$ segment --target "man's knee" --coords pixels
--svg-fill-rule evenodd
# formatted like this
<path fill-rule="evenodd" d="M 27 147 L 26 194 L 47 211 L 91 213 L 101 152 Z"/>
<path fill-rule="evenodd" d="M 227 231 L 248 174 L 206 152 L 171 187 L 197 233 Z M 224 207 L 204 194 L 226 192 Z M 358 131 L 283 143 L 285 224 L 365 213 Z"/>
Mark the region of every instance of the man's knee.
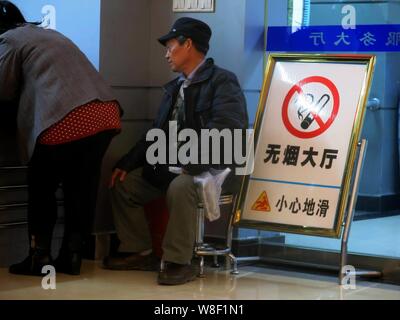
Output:
<path fill-rule="evenodd" d="M 196 195 L 196 191 L 194 183 L 193 178 L 192 176 L 186 174 L 182 174 L 175 178 L 170 184 L 168 188 L 167 194 L 168 198 L 169 196 L 180 195 L 178 196 L 187 195 L 192 196 Z"/>

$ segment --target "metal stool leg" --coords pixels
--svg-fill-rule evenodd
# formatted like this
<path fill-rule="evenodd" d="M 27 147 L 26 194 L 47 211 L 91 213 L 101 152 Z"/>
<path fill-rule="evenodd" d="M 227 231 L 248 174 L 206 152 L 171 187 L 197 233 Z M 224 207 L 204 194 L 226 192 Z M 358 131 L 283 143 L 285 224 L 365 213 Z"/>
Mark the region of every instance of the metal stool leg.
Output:
<path fill-rule="evenodd" d="M 201 278 L 205 277 L 204 274 L 204 257 L 202 256 L 200 256 L 200 266 L 199 277 Z"/>
<path fill-rule="evenodd" d="M 231 272 L 231 274 L 235 275 L 239 274 L 239 272 L 237 266 L 237 259 L 231 252 L 228 256 L 230 260 L 231 260 L 233 264 L 233 268 Z"/>
<path fill-rule="evenodd" d="M 160 265 L 160 270 L 162 273 L 165 269 L 165 265 L 164 260 L 161 260 Z"/>
<path fill-rule="evenodd" d="M 234 216 L 233 211 L 230 216 L 230 217 L 227 229 L 226 240 L 226 246 L 231 250 L 232 250 L 232 246 L 233 228 L 233 222 Z M 231 267 L 231 262 L 233 266 L 231 273 L 235 275 L 239 274 L 239 272 L 237 266 L 237 258 L 230 252 L 226 259 L 226 265 L 227 269 Z M 237 198 L 236 195 L 233 201 L 233 206 L 232 210 L 234 210 Z"/>
<path fill-rule="evenodd" d="M 200 249 L 204 247 L 204 209 L 200 207 L 198 208 L 197 217 L 196 240 L 196 247 L 195 245 L 196 250 Z M 204 277 L 204 256 L 199 255 L 199 259 L 200 257 L 199 266 L 200 268 L 199 273 L 199 277 Z"/>
<path fill-rule="evenodd" d="M 217 268 L 221 267 L 220 266 L 219 262 L 218 261 L 218 256 L 216 255 L 213 256 L 214 262 L 212 266 L 212 267 Z"/>
<path fill-rule="evenodd" d="M 204 244 L 204 209 L 202 208 L 198 208 L 197 217 L 196 239 L 196 248 L 199 248 L 203 246 Z"/>

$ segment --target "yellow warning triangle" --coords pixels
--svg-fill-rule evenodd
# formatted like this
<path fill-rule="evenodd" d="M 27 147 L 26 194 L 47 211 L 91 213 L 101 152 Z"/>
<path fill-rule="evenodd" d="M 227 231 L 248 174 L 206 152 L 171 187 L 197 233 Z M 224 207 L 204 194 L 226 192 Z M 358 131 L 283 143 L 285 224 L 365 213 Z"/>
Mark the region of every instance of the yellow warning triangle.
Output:
<path fill-rule="evenodd" d="M 263 191 L 256 201 L 253 205 L 251 209 L 257 211 L 259 211 L 270 212 L 271 210 L 269 203 L 269 202 L 266 191 Z"/>

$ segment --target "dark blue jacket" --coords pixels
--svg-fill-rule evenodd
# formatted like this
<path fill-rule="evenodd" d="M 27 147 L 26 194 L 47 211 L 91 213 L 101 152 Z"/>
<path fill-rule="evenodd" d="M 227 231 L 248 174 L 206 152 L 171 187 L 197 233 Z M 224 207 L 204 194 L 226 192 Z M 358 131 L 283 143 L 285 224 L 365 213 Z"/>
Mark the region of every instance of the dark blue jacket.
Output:
<path fill-rule="evenodd" d="M 199 69 L 192 80 L 190 86 L 184 89 L 185 105 L 185 128 L 191 128 L 198 132 L 202 129 L 248 129 L 248 116 L 245 98 L 235 75 L 231 72 L 218 67 L 210 57 Z M 128 172 L 143 166 L 143 177 L 158 188 L 166 188 L 172 180 L 176 176 L 168 171 L 168 165 L 151 165 L 146 162 L 146 149 L 154 142 L 147 142 L 144 135 L 141 139 L 115 166 Z M 158 128 L 168 132 L 171 111 L 175 103 L 179 88 L 178 77 L 164 86 L 165 91 L 158 114 L 153 124 L 153 128 Z M 212 167 L 217 168 L 231 167 L 233 169 L 236 165 L 215 165 L 189 164 L 182 167 L 190 174 L 196 175 Z M 202 152 L 199 148 L 199 158 Z"/>

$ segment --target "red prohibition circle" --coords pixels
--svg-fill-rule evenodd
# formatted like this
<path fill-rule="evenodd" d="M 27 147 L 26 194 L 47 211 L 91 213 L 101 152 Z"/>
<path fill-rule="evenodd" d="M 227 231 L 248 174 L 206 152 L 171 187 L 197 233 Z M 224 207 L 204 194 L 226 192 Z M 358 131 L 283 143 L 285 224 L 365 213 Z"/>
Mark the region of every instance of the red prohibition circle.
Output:
<path fill-rule="evenodd" d="M 339 93 L 336 87 L 333 82 L 326 78 L 319 76 L 312 76 L 304 79 L 299 82 L 292 87 L 289 91 L 284 100 L 282 108 L 282 118 L 285 126 L 291 134 L 299 138 L 306 139 L 312 138 L 322 134 L 324 132 L 330 127 L 338 114 L 340 101 Z M 332 113 L 328 120 L 324 122 L 320 119 L 318 115 L 314 115 L 320 127 L 316 130 L 309 132 L 300 131 L 293 126 L 290 122 L 288 114 L 289 110 L 289 104 L 291 99 L 295 93 L 302 94 L 302 86 L 313 82 L 320 83 L 324 85 L 329 89 L 332 94 L 333 98 L 333 108 Z"/>

